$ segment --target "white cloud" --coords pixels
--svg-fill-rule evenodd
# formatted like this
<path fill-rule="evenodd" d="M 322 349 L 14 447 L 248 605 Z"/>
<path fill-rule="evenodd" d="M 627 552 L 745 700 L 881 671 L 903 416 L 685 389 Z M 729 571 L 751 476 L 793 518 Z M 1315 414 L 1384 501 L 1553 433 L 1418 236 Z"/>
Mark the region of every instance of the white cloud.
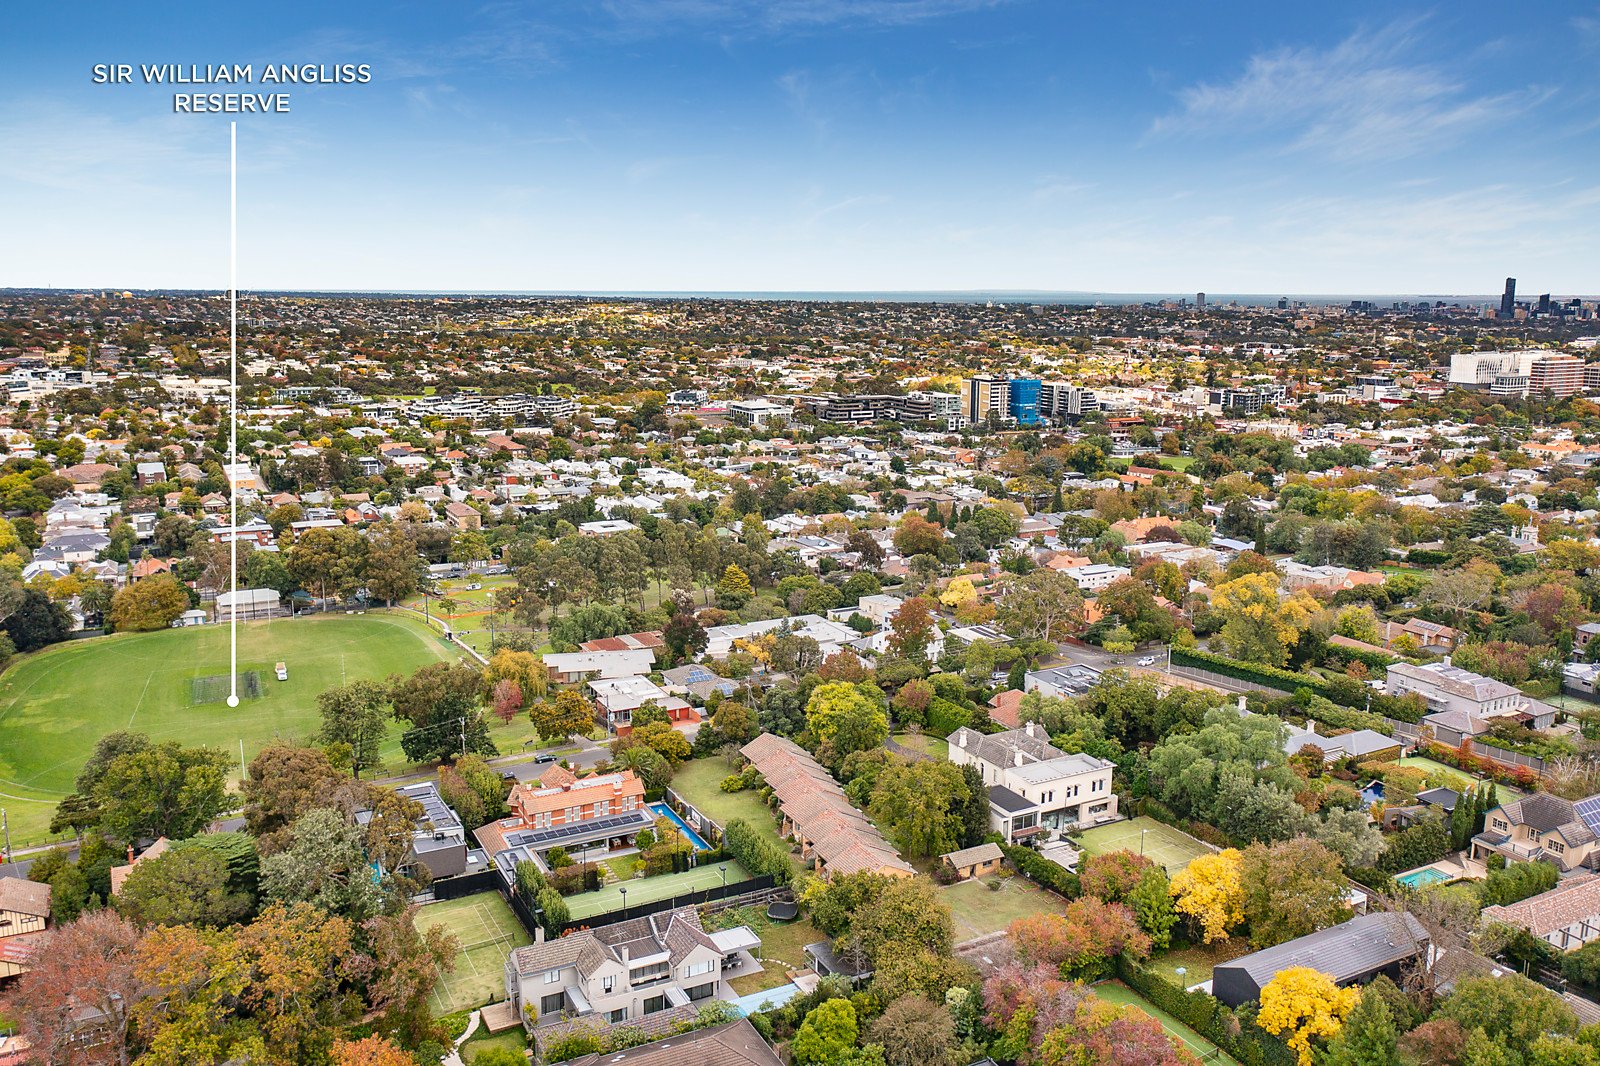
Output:
<path fill-rule="evenodd" d="M 1489 130 L 1547 99 L 1551 92 L 1534 86 L 1487 94 L 1473 92 L 1462 77 L 1445 68 L 1410 58 L 1417 49 L 1412 25 L 1401 24 L 1378 33 L 1358 32 L 1329 49 L 1285 48 L 1253 56 L 1240 76 L 1225 83 L 1198 83 L 1178 92 L 1179 109 L 1154 121 L 1149 134 L 1155 137 L 1226 134 L 1273 137 L 1281 150 L 1308 153 L 1344 162 L 1370 162 L 1408 157 L 1443 149 L 1473 134 Z"/>

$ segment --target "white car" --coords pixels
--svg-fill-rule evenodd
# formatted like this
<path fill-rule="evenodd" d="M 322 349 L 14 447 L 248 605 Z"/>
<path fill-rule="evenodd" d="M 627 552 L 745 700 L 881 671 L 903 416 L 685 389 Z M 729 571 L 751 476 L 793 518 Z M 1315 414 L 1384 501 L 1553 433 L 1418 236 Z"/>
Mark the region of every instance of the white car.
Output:
<path fill-rule="evenodd" d="M 1149 667 L 1155 665 L 1156 661 L 1155 657 L 1146 656 L 1138 660 L 1138 665 L 1141 667 Z"/>
<path fill-rule="evenodd" d="M 288 681 L 288 675 L 287 667 L 285 662 L 280 661 L 276 663 L 275 670 L 276 676 L 279 681 Z"/>

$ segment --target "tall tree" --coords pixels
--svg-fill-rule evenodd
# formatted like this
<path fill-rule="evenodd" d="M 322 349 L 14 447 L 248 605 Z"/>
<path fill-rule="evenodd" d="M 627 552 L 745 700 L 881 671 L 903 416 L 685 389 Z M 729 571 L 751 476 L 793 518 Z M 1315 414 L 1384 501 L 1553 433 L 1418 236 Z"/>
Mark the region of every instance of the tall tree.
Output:
<path fill-rule="evenodd" d="M 130 1061 L 129 1036 L 132 1007 L 143 998 L 148 988 L 137 969 L 141 933 L 133 923 L 110 910 L 98 910 L 45 933 L 34 954 L 28 971 L 21 976 L 0 1006 L 39 1061 L 75 1066 L 109 1063 L 125 1066 Z M 91 1013 L 97 1043 L 85 1046 L 84 1015 Z"/>
<path fill-rule="evenodd" d="M 409 677 L 395 682 L 390 688 L 390 700 L 395 716 L 410 725 L 400 739 L 407 758 L 418 761 L 442 758 L 453 753 L 498 754 L 479 704 L 481 680 L 478 671 L 464 663 L 434 663 L 421 668 Z"/>
<path fill-rule="evenodd" d="M 369 532 L 367 553 L 364 562 L 364 580 L 369 593 L 390 605 L 414 593 L 419 586 L 422 562 L 418 554 L 415 539 L 406 523 L 383 522 Z"/>
<path fill-rule="evenodd" d="M 141 750 L 119 755 L 111 761 L 96 783 L 93 799 L 99 809 L 99 827 L 116 839 L 130 844 L 146 837 L 187 838 L 201 832 L 228 807 L 226 789 L 229 760 L 225 753 L 209 748 L 184 748 L 173 740 Z"/>
<path fill-rule="evenodd" d="M 381 765 L 380 752 L 388 731 L 389 692 L 387 688 L 378 682 L 358 680 L 325 691 L 317 697 L 322 720 L 317 740 L 325 745 L 342 745 L 349 750 L 349 765 L 357 778 L 364 769 Z"/>

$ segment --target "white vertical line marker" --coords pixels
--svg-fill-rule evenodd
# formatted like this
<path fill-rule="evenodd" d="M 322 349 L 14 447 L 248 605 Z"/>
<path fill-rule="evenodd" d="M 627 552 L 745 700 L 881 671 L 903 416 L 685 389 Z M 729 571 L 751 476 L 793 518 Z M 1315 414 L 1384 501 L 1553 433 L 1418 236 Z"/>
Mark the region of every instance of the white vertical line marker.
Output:
<path fill-rule="evenodd" d="M 230 539 L 230 690 L 227 700 L 228 707 L 237 707 L 240 702 L 238 691 L 238 554 L 237 417 L 238 362 L 237 343 L 237 283 L 237 123 L 230 121 L 230 311 L 229 474 L 231 523 L 234 532 Z"/>

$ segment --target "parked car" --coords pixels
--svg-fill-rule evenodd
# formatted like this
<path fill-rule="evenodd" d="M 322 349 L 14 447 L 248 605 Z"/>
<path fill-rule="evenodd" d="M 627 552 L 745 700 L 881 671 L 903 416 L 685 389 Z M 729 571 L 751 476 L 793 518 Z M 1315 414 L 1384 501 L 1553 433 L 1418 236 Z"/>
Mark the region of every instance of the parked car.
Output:
<path fill-rule="evenodd" d="M 279 681 L 288 681 L 288 673 L 286 663 L 282 661 L 278 661 L 275 666 L 275 670 L 276 676 Z"/>
<path fill-rule="evenodd" d="M 484 587 L 481 582 L 474 581 L 467 583 L 464 587 L 464 591 L 476 591 L 480 590 Z"/>
<path fill-rule="evenodd" d="M 558 761 L 555 755 L 548 753 L 538 753 L 532 761 L 536 764 L 550 764 Z"/>
<path fill-rule="evenodd" d="M 1151 656 L 1146 656 L 1138 660 L 1138 665 L 1142 667 L 1149 667 L 1155 665 L 1156 659 Z"/>

